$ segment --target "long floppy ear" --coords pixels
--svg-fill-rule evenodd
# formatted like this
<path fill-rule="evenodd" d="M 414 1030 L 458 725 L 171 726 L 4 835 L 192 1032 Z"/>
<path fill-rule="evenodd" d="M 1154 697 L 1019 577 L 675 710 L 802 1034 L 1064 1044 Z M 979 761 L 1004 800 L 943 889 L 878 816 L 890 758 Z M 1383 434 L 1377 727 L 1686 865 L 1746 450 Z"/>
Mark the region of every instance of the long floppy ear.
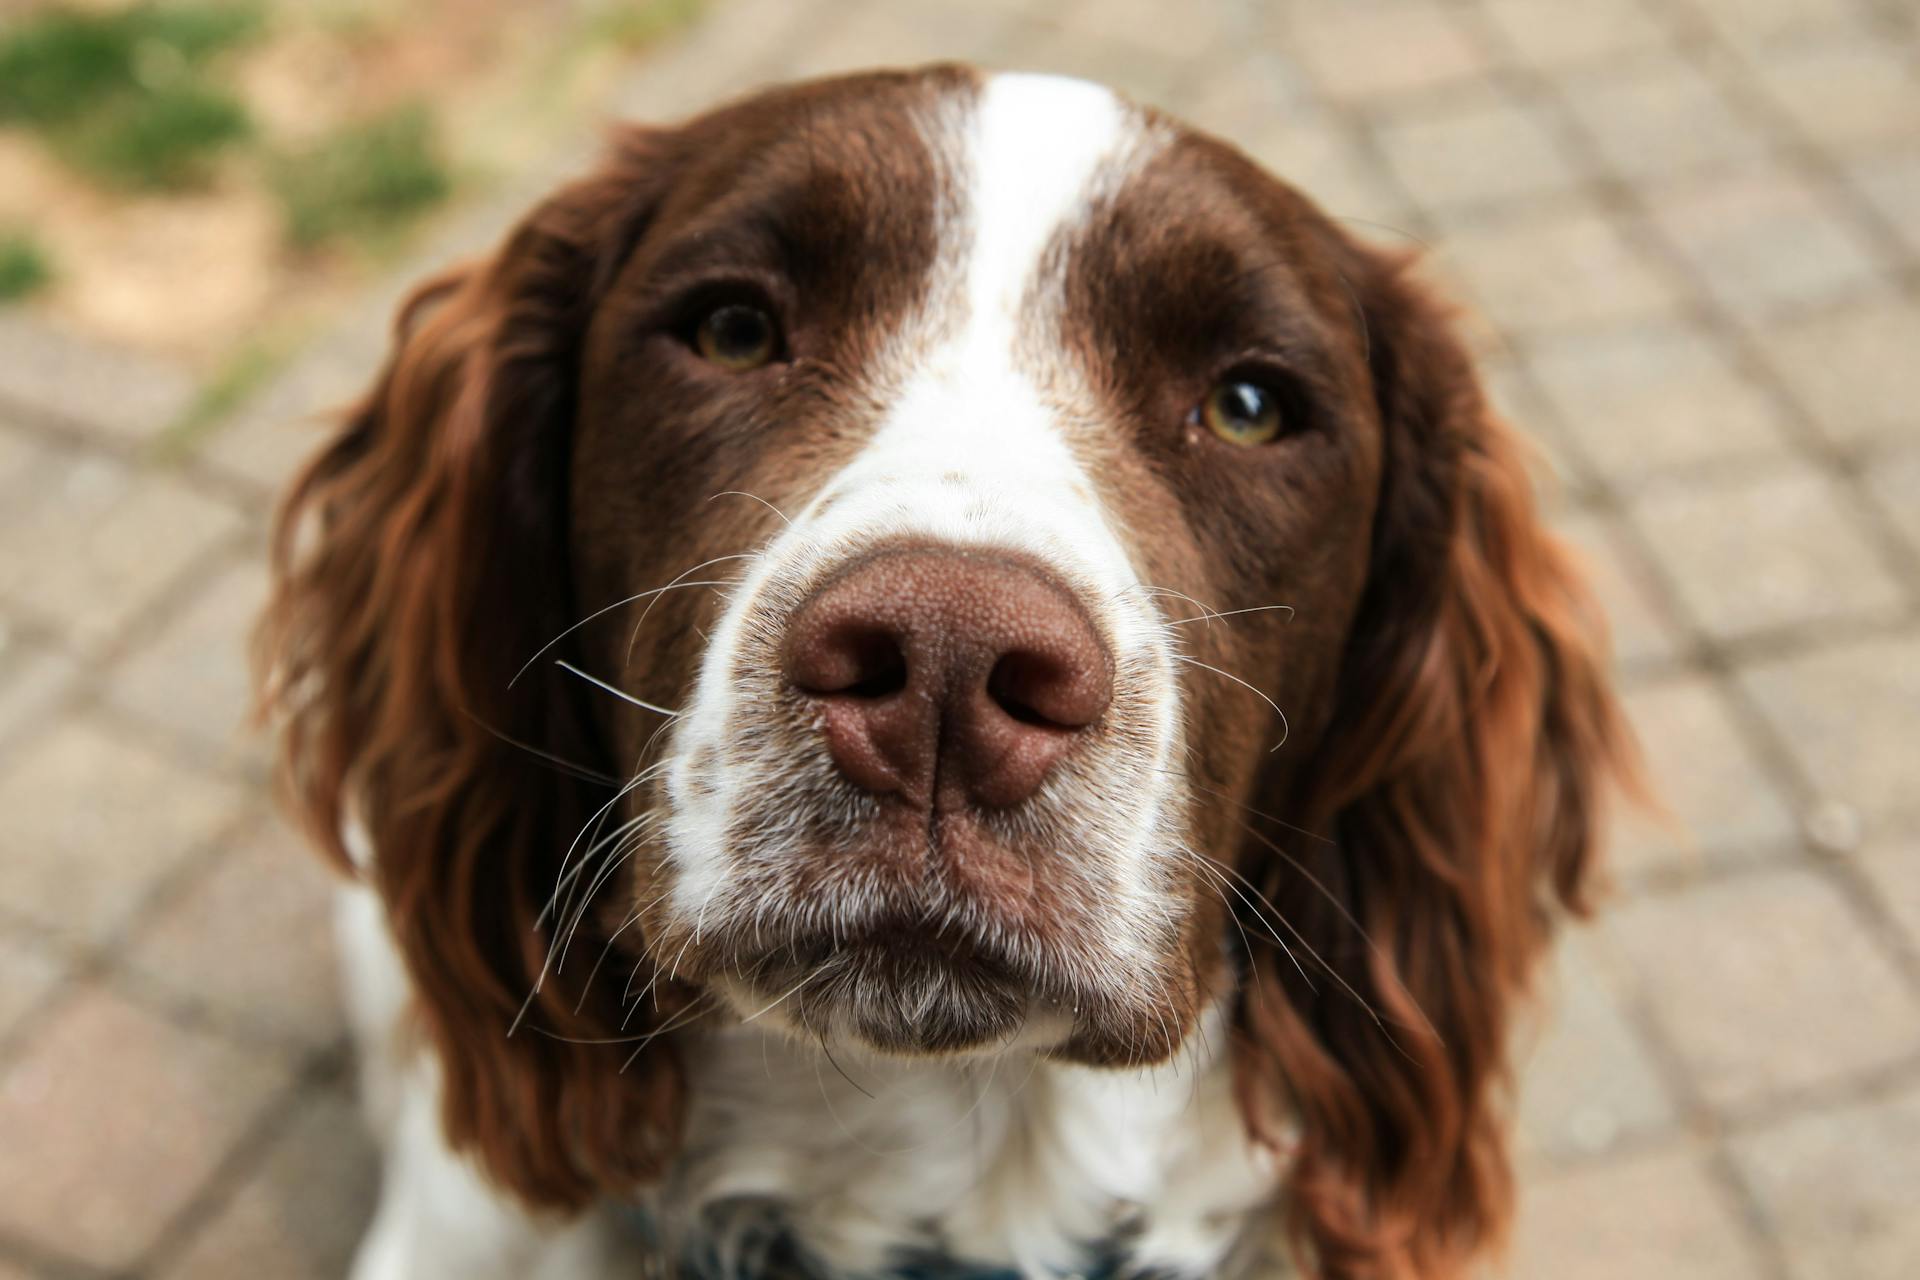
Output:
<path fill-rule="evenodd" d="M 554 195 L 516 228 L 493 258 L 428 281 L 402 308 L 391 358 L 376 385 L 292 486 L 273 541 L 274 591 L 257 640 L 263 705 L 279 729 L 283 782 L 298 815 L 334 861 L 377 886 L 418 995 L 419 1011 L 444 1080 L 446 1132 L 501 1183 L 538 1205 L 578 1206 L 598 1188 L 648 1179 L 675 1141 L 679 1071 L 665 1050 L 640 1052 L 620 1075 L 625 1054 L 572 1041 L 619 1034 L 618 998 L 549 976 L 515 1035 L 510 1033 L 545 963 L 552 922 L 541 920 L 569 841 L 613 795 L 591 720 L 574 691 L 533 680 L 509 687 L 520 665 L 574 620 L 567 582 L 567 475 L 578 349 L 589 314 L 641 230 L 662 177 L 657 134 L 622 134 L 602 170 Z M 342 836 L 351 821 L 364 828 L 372 865 L 355 868 Z"/>
<path fill-rule="evenodd" d="M 1508 1026 L 1558 911 L 1585 912 L 1598 858 L 1605 787 L 1635 776 L 1634 753 L 1608 687 L 1603 622 L 1566 556 L 1540 524 L 1520 443 L 1491 413 L 1447 317 L 1396 262 L 1365 255 L 1349 278 L 1367 318 L 1372 382 L 1384 429 L 1383 478 L 1366 586 L 1345 653 L 1328 731 L 1300 771 L 1259 797 L 1259 807 L 1299 823 L 1290 829 L 1267 820 L 1243 855 L 1250 876 L 1330 970 L 1312 983 L 1276 953 L 1256 954 L 1241 1009 L 1238 1068 L 1242 1101 L 1255 1132 L 1292 1154 L 1289 1232 L 1324 1277 L 1447 1277 L 1502 1235 L 1512 1198 L 1500 1099 Z"/>

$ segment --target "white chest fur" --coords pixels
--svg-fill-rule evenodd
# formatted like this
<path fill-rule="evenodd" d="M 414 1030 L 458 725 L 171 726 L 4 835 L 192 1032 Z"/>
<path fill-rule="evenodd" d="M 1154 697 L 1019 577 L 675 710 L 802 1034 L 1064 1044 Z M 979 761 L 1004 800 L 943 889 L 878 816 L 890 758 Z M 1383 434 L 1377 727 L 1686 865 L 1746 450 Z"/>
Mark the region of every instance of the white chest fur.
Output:
<path fill-rule="evenodd" d="M 835 1055 L 748 1026 L 719 1031 L 689 1047 L 693 1099 L 685 1153 L 658 1206 L 664 1221 L 694 1221 L 702 1209 L 739 1197 L 775 1203 L 793 1231 L 835 1269 L 857 1272 L 880 1265 L 902 1245 L 941 1249 L 1037 1275 L 1065 1274 L 1084 1259 L 1084 1246 L 1131 1225 L 1129 1256 L 1173 1276 L 1213 1276 L 1243 1233 L 1248 1213 L 1271 1196 L 1277 1174 L 1272 1159 L 1247 1142 L 1231 1095 L 1230 1070 L 1212 1051 L 1224 1042 L 1215 1018 L 1187 1055 L 1154 1071 L 1113 1072 L 1047 1063 L 1025 1052 L 958 1062 L 906 1062 Z"/>

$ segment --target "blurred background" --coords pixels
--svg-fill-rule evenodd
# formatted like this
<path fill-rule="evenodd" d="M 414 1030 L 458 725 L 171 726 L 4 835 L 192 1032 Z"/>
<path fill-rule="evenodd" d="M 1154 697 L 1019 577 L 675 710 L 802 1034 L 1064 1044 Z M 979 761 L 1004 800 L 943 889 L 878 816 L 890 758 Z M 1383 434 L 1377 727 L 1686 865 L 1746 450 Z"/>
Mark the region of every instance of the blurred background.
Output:
<path fill-rule="evenodd" d="M 329 951 L 325 878 L 270 813 L 261 746 L 243 734 L 243 635 L 262 594 L 261 536 L 277 486 L 318 437 L 317 421 L 370 377 L 405 282 L 492 241 L 515 213 L 589 157 L 606 118 L 669 119 L 768 81 L 858 66 L 954 58 L 1097 77 L 1228 136 L 1368 237 L 1426 250 L 1430 271 L 1462 303 L 1499 403 L 1538 439 L 1555 522 L 1585 553 L 1614 615 L 1622 687 L 1680 827 L 1622 826 L 1612 909 L 1562 947 L 1552 1012 L 1524 1037 L 1523 1208 L 1511 1273 L 1524 1279 L 1909 1280 L 1920 1271 L 1920 15 L 1909 0 L 677 0 L 273 0 L 55 6 L 0 0 L 0 1277 L 337 1277 L 373 1197 L 374 1161 L 354 1115 Z"/>

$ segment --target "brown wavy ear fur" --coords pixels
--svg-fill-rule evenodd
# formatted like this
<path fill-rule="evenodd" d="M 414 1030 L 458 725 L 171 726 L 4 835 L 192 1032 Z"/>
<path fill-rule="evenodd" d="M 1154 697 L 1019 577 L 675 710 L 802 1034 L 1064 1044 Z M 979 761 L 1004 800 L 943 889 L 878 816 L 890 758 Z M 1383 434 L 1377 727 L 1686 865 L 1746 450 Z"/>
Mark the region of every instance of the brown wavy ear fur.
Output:
<path fill-rule="evenodd" d="M 515 1033 L 509 1034 L 541 971 L 551 931 L 539 925 L 569 839 L 613 795 L 590 719 L 574 692 L 537 677 L 509 687 L 520 665 L 572 622 L 565 555 L 567 471 L 578 350 L 588 315 L 640 231 L 663 179 L 658 134 L 625 133 L 600 172 L 557 193 L 515 229 L 495 257 L 428 281 L 401 309 L 392 356 L 374 388 L 291 488 L 273 538 L 274 590 L 257 642 L 264 708 L 279 728 L 283 782 L 295 810 L 332 860 L 354 873 L 342 836 L 350 819 L 364 828 L 374 859 L 361 873 L 381 892 L 444 1077 L 446 1131 L 502 1184 L 538 1205 L 578 1206 L 600 1188 L 648 1179 L 674 1143 L 679 1115 L 679 1068 L 663 1049 L 639 1053 L 621 1075 L 623 1055 L 554 1038 L 621 1034 L 617 996 L 550 975 Z"/>
<path fill-rule="evenodd" d="M 1256 954 L 1243 999 L 1237 1066 L 1243 1105 L 1255 1130 L 1292 1155 L 1288 1231 L 1320 1276 L 1447 1278 L 1502 1236 L 1512 1196 L 1500 1097 L 1508 1029 L 1558 911 L 1585 912 L 1595 877 L 1605 787 L 1634 775 L 1633 753 L 1608 686 L 1603 623 L 1581 580 L 1538 517 L 1520 443 L 1491 413 L 1447 317 L 1396 261 L 1364 255 L 1350 277 L 1369 325 L 1369 362 L 1386 440 L 1368 583 L 1348 642 L 1330 727 L 1303 773 L 1269 788 L 1255 803 L 1300 825 L 1264 824 L 1244 854 L 1248 874 L 1338 976 L 1312 985 L 1278 953 Z"/>

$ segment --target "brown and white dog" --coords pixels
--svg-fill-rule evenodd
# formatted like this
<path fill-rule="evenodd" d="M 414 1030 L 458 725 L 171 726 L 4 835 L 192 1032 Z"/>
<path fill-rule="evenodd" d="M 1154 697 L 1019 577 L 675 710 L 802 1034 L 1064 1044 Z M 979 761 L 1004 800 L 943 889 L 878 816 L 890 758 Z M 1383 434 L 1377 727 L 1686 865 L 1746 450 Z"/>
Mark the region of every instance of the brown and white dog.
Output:
<path fill-rule="evenodd" d="M 292 490 L 261 645 L 290 788 L 307 823 L 357 883 L 342 899 L 346 970 L 388 1166 L 357 1276 L 1052 1276 L 1453 1276 L 1498 1238 L 1510 1204 L 1500 1093 L 1505 1038 L 1556 911 L 1584 903 L 1605 785 L 1628 766 L 1589 599 L 1538 521 L 1517 442 L 1491 415 L 1444 313 L 1406 274 L 1230 147 L 1083 82 L 940 67 L 777 88 L 674 128 L 624 130 L 599 170 L 546 199 L 491 258 L 429 282 L 406 309 L 385 374 Z"/>

